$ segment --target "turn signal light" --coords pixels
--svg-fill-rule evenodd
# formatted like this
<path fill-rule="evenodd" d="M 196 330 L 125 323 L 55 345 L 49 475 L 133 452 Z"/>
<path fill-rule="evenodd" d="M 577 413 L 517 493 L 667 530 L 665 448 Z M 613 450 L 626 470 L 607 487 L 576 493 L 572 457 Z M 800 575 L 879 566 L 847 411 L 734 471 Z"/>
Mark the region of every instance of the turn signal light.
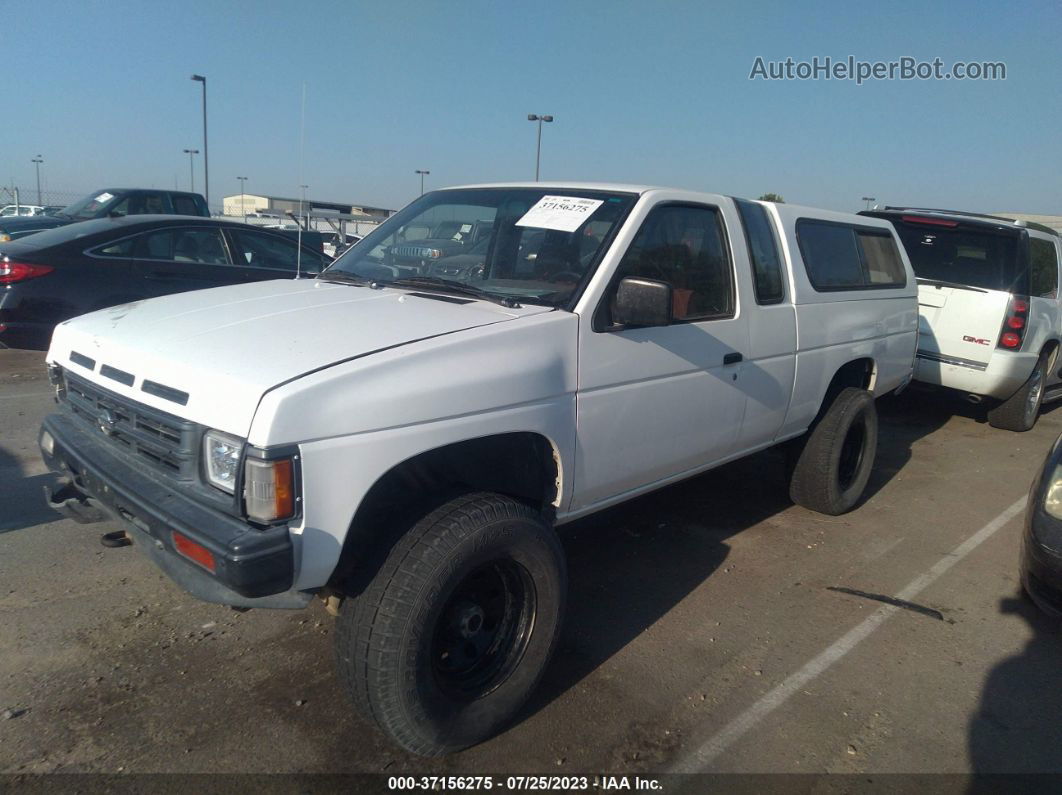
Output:
<path fill-rule="evenodd" d="M 201 544 L 193 541 L 177 531 L 171 531 L 175 549 L 182 555 L 213 573 L 217 569 L 213 553 Z"/>
<path fill-rule="evenodd" d="M 249 518 L 261 521 L 272 521 L 286 519 L 294 515 L 296 505 L 293 461 L 289 458 L 270 460 L 247 458 L 245 466 L 244 495 L 247 514 Z"/>
<path fill-rule="evenodd" d="M 18 262 L 4 259 L 0 264 L 0 284 L 10 284 L 45 275 L 55 270 L 52 266 L 40 265 Z"/>

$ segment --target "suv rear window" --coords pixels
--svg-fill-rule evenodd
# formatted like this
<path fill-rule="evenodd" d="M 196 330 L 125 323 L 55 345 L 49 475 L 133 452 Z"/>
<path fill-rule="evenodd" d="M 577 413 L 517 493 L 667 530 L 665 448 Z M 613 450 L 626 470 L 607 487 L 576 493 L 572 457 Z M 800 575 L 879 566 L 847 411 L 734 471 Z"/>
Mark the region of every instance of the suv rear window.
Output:
<path fill-rule="evenodd" d="M 1018 235 L 970 226 L 951 227 L 898 221 L 895 225 L 917 277 L 921 279 L 954 283 L 985 289 L 1028 294 L 1024 270 L 1020 265 Z"/>
<path fill-rule="evenodd" d="M 897 287 L 906 285 L 906 274 L 894 239 L 888 230 L 874 227 L 865 227 L 826 221 L 800 219 L 797 223 L 797 239 L 809 278 L 816 291 L 856 290 Z"/>
<path fill-rule="evenodd" d="M 1053 298 L 1057 298 L 1058 278 L 1058 265 L 1054 243 L 1030 236 L 1030 296 Z"/>

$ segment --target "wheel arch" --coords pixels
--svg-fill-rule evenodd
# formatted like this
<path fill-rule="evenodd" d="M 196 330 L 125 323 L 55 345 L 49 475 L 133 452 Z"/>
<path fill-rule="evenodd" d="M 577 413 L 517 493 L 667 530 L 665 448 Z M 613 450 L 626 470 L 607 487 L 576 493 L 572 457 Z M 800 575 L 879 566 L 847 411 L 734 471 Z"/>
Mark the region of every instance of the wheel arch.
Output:
<path fill-rule="evenodd" d="M 366 585 L 406 528 L 422 516 L 462 492 L 479 491 L 503 494 L 523 502 L 551 519 L 563 498 L 563 459 L 557 442 L 536 431 L 512 431 L 455 441 L 415 454 L 394 465 L 378 477 L 360 502 L 350 523 L 329 586 L 349 595 L 357 594 Z"/>
<path fill-rule="evenodd" d="M 861 357 L 847 361 L 837 369 L 829 382 L 819 406 L 813 425 L 819 421 L 832 404 L 836 397 L 846 388 L 853 387 L 873 392 L 876 384 L 877 372 L 876 363 L 872 357 Z"/>

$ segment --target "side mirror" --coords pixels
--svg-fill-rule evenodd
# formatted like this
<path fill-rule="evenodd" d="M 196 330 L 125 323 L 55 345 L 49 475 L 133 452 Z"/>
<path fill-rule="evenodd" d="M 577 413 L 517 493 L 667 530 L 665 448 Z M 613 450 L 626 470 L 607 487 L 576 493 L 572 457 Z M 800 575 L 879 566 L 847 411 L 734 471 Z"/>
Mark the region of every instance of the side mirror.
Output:
<path fill-rule="evenodd" d="M 672 299 L 672 288 L 669 283 L 657 280 L 634 277 L 624 277 L 619 284 L 612 319 L 614 323 L 631 327 L 644 327 L 667 326 L 671 321 Z"/>

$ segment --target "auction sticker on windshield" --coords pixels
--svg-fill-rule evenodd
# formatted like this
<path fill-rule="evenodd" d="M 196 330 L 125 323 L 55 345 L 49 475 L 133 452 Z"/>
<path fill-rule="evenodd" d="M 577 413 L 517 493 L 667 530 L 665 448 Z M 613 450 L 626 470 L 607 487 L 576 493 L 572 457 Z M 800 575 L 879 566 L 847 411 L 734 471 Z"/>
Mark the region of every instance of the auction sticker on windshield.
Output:
<path fill-rule="evenodd" d="M 543 196 L 515 225 L 569 232 L 574 232 L 602 205 L 603 201 L 594 199 L 558 196 Z"/>
<path fill-rule="evenodd" d="M 106 202 L 113 198 L 113 194 L 105 192 L 97 196 L 94 200 L 102 204 Z"/>

